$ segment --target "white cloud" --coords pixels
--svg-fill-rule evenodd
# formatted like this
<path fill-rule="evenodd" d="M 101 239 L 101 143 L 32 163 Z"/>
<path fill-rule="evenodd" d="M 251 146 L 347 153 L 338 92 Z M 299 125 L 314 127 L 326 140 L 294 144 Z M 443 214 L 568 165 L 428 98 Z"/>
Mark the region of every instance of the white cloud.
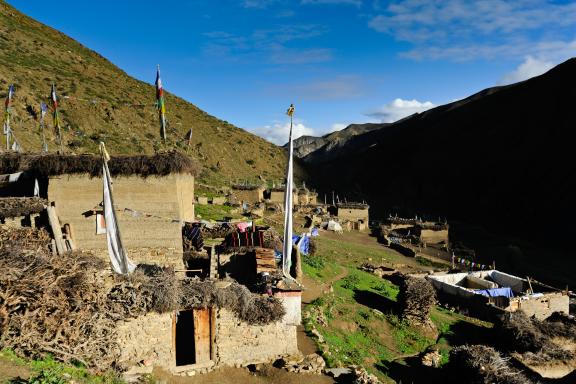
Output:
<path fill-rule="evenodd" d="M 406 100 L 398 98 L 393 101 L 367 114 L 368 116 L 380 119 L 384 123 L 391 123 L 413 114 L 425 111 L 436 106 L 430 101 L 421 102 L 417 100 Z"/>
<path fill-rule="evenodd" d="M 505 75 L 499 83 L 500 85 L 504 85 L 519 82 L 542 74 L 554 67 L 554 63 L 547 61 L 538 59 L 531 56 L 527 56 L 523 62 L 513 71 Z"/>
<path fill-rule="evenodd" d="M 302 48 L 292 48 L 287 45 L 297 40 L 310 40 L 323 35 L 327 32 L 326 28 L 320 25 L 310 24 L 291 24 L 278 26 L 270 29 L 257 29 L 247 34 L 237 35 L 222 31 L 211 31 L 203 34 L 209 40 L 203 47 L 204 53 L 214 58 L 234 61 L 255 62 L 266 62 L 272 64 L 286 65 L 316 63 L 330 61 L 333 57 L 333 49 L 312 47 Z"/>
<path fill-rule="evenodd" d="M 414 59 L 432 58 L 437 59 L 467 60 L 480 58 L 489 59 L 500 57 L 522 57 L 528 55 L 547 59 L 560 56 L 566 58 L 566 52 L 575 53 L 574 42 L 569 40 L 574 36 L 573 28 L 576 23 L 576 2 L 562 2 L 551 0 L 491 0 L 481 1 L 459 0 L 393 0 L 384 7 L 377 9 L 378 14 L 370 19 L 368 24 L 374 30 L 391 35 L 398 40 L 411 43 L 414 48 L 404 52 L 402 56 Z M 562 53 L 551 48 L 558 47 Z"/>
<path fill-rule="evenodd" d="M 277 145 L 283 145 L 288 142 L 290 123 L 288 122 L 284 123 L 280 122 L 274 122 L 271 124 L 260 128 L 248 129 L 253 133 Z M 303 123 L 299 121 L 295 121 L 293 127 L 293 139 L 303 136 L 316 136 L 315 130 L 307 126 Z"/>
<path fill-rule="evenodd" d="M 533 42 L 526 40 L 509 42 L 501 44 L 484 45 L 478 44 L 472 44 L 464 46 L 457 45 L 444 47 L 436 46 L 418 47 L 411 50 L 400 53 L 400 56 L 416 60 L 431 59 L 448 59 L 456 61 L 466 61 L 478 59 L 513 58 L 531 56 L 558 63 L 576 55 L 576 40 L 568 41 L 559 40 L 549 41 Z"/>
<path fill-rule="evenodd" d="M 301 0 L 301 4 L 319 5 L 326 4 L 344 4 L 353 5 L 359 7 L 362 5 L 362 0 Z"/>
<path fill-rule="evenodd" d="M 288 93 L 297 100 L 335 100 L 350 99 L 359 97 L 365 94 L 368 87 L 360 76 L 354 75 L 339 75 L 331 78 L 314 80 L 304 83 L 290 83 L 276 84 L 267 87 L 263 90 L 266 94 L 275 95 L 284 95 Z"/>

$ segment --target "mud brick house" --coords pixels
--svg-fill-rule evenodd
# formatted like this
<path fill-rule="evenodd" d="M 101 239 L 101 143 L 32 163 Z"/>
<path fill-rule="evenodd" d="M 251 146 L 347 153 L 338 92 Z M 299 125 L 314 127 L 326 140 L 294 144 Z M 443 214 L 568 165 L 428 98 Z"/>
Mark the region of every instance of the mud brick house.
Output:
<path fill-rule="evenodd" d="M 488 312 L 492 309 L 496 309 L 496 313 L 500 311 L 513 312 L 519 310 L 523 312 L 528 316 L 534 316 L 540 320 L 545 319 L 554 312 L 562 312 L 569 315 L 569 297 L 567 293 L 559 290 L 553 290 L 546 286 L 535 282 L 495 270 L 460 273 L 441 275 L 431 275 L 427 277 L 439 294 L 449 301 L 455 301 L 462 306 L 468 306 L 478 315 L 482 315 L 482 312 Z"/>
<path fill-rule="evenodd" d="M 349 202 L 351 203 L 337 203 L 336 206 L 337 210 L 335 215 L 342 221 L 346 220 L 353 221 L 361 221 L 367 224 L 369 220 L 369 204 Z"/>
<path fill-rule="evenodd" d="M 150 156 L 113 156 L 108 163 L 113 181 L 115 205 L 125 247 L 135 262 L 183 267 L 182 229 L 183 223 L 194 219 L 194 182 L 195 166 L 189 158 L 177 152 L 171 152 Z M 0 173 L 8 174 L 23 173 L 17 181 L 4 188 L 4 193 L 19 196 L 33 196 L 35 181 L 38 185 L 40 196 L 48 200 L 50 205 L 54 207 L 62 227 L 67 227 L 77 248 L 94 251 L 107 258 L 107 246 L 102 204 L 101 157 L 96 155 L 18 154 L 5 154 L 0 163 Z"/>
<path fill-rule="evenodd" d="M 317 198 L 318 194 L 316 192 L 308 190 L 304 185 L 303 187 L 298 189 L 295 195 L 296 199 L 295 197 L 294 204 L 297 205 L 316 205 L 317 203 Z"/>
<path fill-rule="evenodd" d="M 264 201 L 264 194 L 265 188 L 260 185 L 250 185 L 237 184 L 233 185 L 232 184 L 230 200 L 234 203 L 238 204 L 245 203 L 253 204 L 258 203 Z"/>
<path fill-rule="evenodd" d="M 285 187 L 276 187 L 274 188 L 270 188 L 267 192 L 268 197 L 268 201 L 272 203 L 279 203 L 283 204 L 284 203 L 285 193 Z M 293 200 L 295 204 L 298 198 L 297 192 L 295 189 L 293 192 Z"/>
<path fill-rule="evenodd" d="M 281 357 L 298 353 L 297 338 L 297 328 L 301 323 L 301 288 L 282 277 L 273 248 L 281 248 L 281 242 L 275 232 L 265 227 L 239 230 L 232 224 L 222 224 L 221 228 L 213 227 L 204 231 L 204 239 L 225 238 L 215 253 L 210 251 L 208 264 L 216 267 L 215 273 L 209 272 L 210 278 L 203 282 L 192 280 L 192 284 L 205 284 L 201 290 L 195 291 L 204 297 L 226 295 L 225 303 L 236 300 L 245 304 L 252 300 L 244 287 L 253 287 L 252 297 L 258 297 L 262 300 L 274 300 L 280 304 L 283 314 L 259 323 L 242 319 L 238 313 L 215 302 L 201 303 L 204 299 L 200 297 L 196 300 L 199 304 L 188 307 L 184 306 L 178 311 L 160 314 L 149 314 L 119 324 L 118 343 L 123 346 L 120 364 L 136 367 L 140 361 L 150 361 L 151 366 L 159 366 L 176 374 L 194 371 L 206 371 L 222 366 L 242 366 L 273 361 Z M 266 294 L 259 294 L 257 286 L 263 272 L 270 276 L 270 291 Z M 249 315 L 267 310 L 262 305 L 240 311 Z M 233 299 L 239 295 L 244 298 Z"/>

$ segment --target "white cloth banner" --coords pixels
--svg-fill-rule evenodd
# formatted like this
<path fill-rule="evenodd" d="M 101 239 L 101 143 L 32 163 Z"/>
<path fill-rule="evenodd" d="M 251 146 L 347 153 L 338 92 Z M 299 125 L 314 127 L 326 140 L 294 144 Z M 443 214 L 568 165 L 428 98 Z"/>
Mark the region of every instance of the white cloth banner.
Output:
<path fill-rule="evenodd" d="M 284 203 L 284 233 L 283 256 L 283 272 L 284 276 L 289 277 L 290 275 L 291 264 L 293 244 L 292 245 L 293 225 L 293 190 L 293 151 L 292 128 L 292 120 L 290 126 L 289 141 L 288 162 L 286 176 L 285 198 Z"/>
<path fill-rule="evenodd" d="M 136 267 L 136 265 L 130 262 L 123 246 L 117 222 L 114 206 L 111 187 L 111 180 L 109 170 L 106 161 L 103 161 L 103 192 L 104 214 L 106 225 L 106 231 L 108 251 L 113 270 L 119 274 L 125 274 L 133 272 Z"/>

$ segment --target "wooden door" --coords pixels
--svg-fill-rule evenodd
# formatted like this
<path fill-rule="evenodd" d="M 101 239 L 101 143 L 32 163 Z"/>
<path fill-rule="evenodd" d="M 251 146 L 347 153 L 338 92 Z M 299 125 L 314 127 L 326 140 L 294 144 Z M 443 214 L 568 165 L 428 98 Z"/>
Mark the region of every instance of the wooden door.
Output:
<path fill-rule="evenodd" d="M 211 313 L 210 308 L 193 309 L 194 323 L 194 331 L 195 353 L 196 354 L 195 363 L 203 363 L 211 360 Z"/>

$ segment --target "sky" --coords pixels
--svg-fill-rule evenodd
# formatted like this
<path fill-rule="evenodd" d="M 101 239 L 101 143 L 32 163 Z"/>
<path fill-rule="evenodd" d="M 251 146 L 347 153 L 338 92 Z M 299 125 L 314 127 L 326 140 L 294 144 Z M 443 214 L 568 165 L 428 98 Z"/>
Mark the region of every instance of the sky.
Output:
<path fill-rule="evenodd" d="M 156 66 L 160 63 L 164 88 L 196 105 L 210 114 L 279 144 L 287 142 L 289 122 L 285 112 L 290 103 L 295 103 L 295 135 L 323 135 L 353 123 L 392 122 L 408 115 L 463 98 L 489 87 L 513 83 L 541 74 L 576 54 L 576 1 L 542 0 L 164 0 L 81 1 L 75 0 L 7 0 L 10 4 L 32 17 L 63 32 L 104 56 L 132 76 L 150 83 L 154 83 Z"/>

